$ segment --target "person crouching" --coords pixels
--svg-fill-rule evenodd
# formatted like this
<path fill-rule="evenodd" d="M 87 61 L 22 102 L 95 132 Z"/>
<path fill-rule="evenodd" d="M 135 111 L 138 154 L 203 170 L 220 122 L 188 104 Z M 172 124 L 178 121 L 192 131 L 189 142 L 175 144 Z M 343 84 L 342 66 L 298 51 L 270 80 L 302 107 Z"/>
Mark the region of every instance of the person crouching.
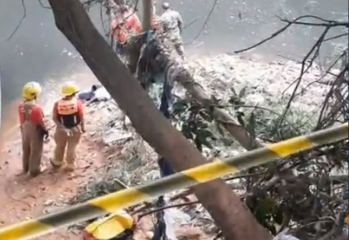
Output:
<path fill-rule="evenodd" d="M 73 171 L 75 167 L 76 155 L 76 147 L 78 146 L 81 136 L 85 132 L 84 117 L 84 112 L 82 102 L 79 101 L 76 96 L 79 91 L 79 87 L 72 82 L 67 82 L 62 86 L 61 93 L 63 97 L 54 104 L 52 116 L 53 120 L 56 125 L 55 133 L 54 134 L 54 138 L 56 145 L 54 152 L 54 157 L 51 161 L 51 163 L 54 168 L 58 168 L 62 167 L 64 160 L 65 164 L 65 170 L 69 171 Z"/>

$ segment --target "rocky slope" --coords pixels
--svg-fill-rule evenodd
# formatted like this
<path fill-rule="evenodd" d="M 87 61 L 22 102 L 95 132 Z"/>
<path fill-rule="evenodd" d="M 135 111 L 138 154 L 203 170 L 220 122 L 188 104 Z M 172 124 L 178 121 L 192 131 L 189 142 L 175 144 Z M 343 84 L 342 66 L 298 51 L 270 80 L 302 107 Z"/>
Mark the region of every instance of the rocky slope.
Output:
<path fill-rule="evenodd" d="M 38 178 L 27 182 L 14 180 L 14 169 L 20 169 L 20 142 L 18 133 L 7 140 L 3 146 L 3 159 L 9 160 L 2 160 L 0 187 L 4 190 L 11 181 L 11 189 L 16 192 L 26 192 L 20 200 L 13 200 L 12 197 L 3 195 L 1 202 L 6 203 L 8 212 L 15 211 L 16 215 L 8 216 L 5 211 L 0 216 L 0 224 L 8 224 L 14 221 L 20 221 L 25 217 L 34 217 L 63 208 L 68 204 L 80 202 L 121 188 L 119 180 L 129 186 L 133 186 L 146 183 L 160 177 L 156 161 L 158 156 L 141 138 L 129 123 L 126 131 L 122 125 L 122 114 L 113 99 L 92 104 L 86 106 L 88 131 L 85 135 L 79 150 L 79 168 L 73 176 L 64 176 L 52 175 L 49 171 Z M 298 77 L 301 70 L 301 65 L 294 62 L 266 62 L 259 59 L 225 55 L 194 58 L 187 63 L 198 83 L 209 93 L 226 103 L 232 95 L 240 95 L 245 105 L 253 106 L 251 112 L 255 106 L 271 109 L 275 112 L 281 113 L 285 105 L 292 94 L 294 86 L 289 87 Z M 322 74 L 318 67 L 313 67 L 304 76 L 297 95 L 291 107 L 296 114 L 291 115 L 290 121 L 296 122 L 305 118 L 316 119 L 316 114 L 329 88 L 326 84 L 315 82 Z M 213 235 L 216 230 L 209 215 L 200 205 L 191 204 L 186 206 L 179 207 L 170 213 L 174 218 L 178 239 L 206 239 Z M 49 116 L 53 99 L 57 98 L 56 83 L 48 84 L 42 102 L 46 103 L 46 109 Z M 82 73 L 68 79 L 77 81 L 87 88 L 97 81 L 89 70 L 84 69 Z M 44 162 L 46 166 L 53 148 L 52 141 L 46 148 Z M 175 86 L 175 94 L 180 97 L 184 97 L 186 92 L 179 86 Z M 239 154 L 243 149 L 230 149 L 226 157 Z M 184 192 L 181 190 L 166 196 L 170 198 Z M 66 239 L 80 239 L 70 232 Z M 36 191 L 35 186 L 39 184 L 48 186 Z M 195 201 L 194 196 L 188 196 L 187 201 Z M 237 195 L 245 192 L 236 189 Z M 183 203 L 182 199 L 172 203 Z M 66 235 L 65 230 L 58 233 Z M 33 195 L 39 196 L 34 198 L 27 197 Z M 57 235 L 53 235 L 51 239 L 56 239 Z M 234 111 L 230 110 L 234 116 Z M 147 238 L 144 236 L 139 239 Z"/>
<path fill-rule="evenodd" d="M 270 109 L 281 114 L 284 107 L 291 96 L 294 88 L 294 83 L 301 71 L 301 65 L 294 62 L 268 62 L 235 56 L 225 55 L 214 56 L 191 60 L 187 63 L 197 82 L 201 84 L 207 92 L 224 101 L 228 100 L 232 95 L 244 92 L 241 97 L 245 105 L 262 107 Z M 92 138 L 101 139 L 106 146 L 109 155 L 107 166 L 99 170 L 90 180 L 87 186 L 83 186 L 83 192 L 74 198 L 72 202 L 80 202 L 105 192 L 113 191 L 119 188 L 119 184 L 116 178 L 131 186 L 143 184 L 159 177 L 158 167 L 156 163 L 157 155 L 134 131 L 129 124 L 127 130 L 122 129 L 121 114 L 113 100 L 110 100 L 91 105 L 88 109 L 90 115 L 94 115 L 93 122 L 98 123 L 98 130 L 90 134 Z M 288 121 L 298 121 L 308 117 L 315 120 L 322 102 L 330 86 L 316 82 L 322 73 L 316 65 L 310 69 L 304 76 L 291 107 L 296 114 L 291 115 L 296 118 Z M 208 214 L 199 205 L 179 208 L 183 211 L 174 213 L 178 215 L 176 225 L 181 227 L 205 226 L 206 234 L 212 234 L 214 227 Z M 185 97 L 185 92 L 180 86 L 176 86 L 174 93 L 181 98 Z M 225 156 L 238 155 L 242 150 L 238 148 L 228 150 L 233 153 Z M 159 85 L 154 90 L 153 98 L 159 93 Z M 179 191 L 168 196 L 172 197 L 183 192 Z M 200 238 L 205 238 L 205 234 L 200 230 Z M 330 79 L 322 79 L 326 81 Z"/>

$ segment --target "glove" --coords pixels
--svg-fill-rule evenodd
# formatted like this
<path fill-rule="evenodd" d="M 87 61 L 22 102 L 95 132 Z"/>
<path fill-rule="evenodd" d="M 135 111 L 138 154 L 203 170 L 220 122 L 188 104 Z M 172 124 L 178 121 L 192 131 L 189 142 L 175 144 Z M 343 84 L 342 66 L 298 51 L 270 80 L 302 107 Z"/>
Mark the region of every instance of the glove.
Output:
<path fill-rule="evenodd" d="M 47 140 L 49 137 L 49 131 L 48 130 L 44 130 L 43 132 L 44 138 L 44 140 Z"/>

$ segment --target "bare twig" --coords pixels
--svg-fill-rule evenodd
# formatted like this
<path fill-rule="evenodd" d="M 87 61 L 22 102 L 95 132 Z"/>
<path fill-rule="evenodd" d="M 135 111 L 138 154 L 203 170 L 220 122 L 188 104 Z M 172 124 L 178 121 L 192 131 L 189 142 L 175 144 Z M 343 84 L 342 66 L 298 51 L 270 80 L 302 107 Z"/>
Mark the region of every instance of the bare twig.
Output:
<path fill-rule="evenodd" d="M 189 45 L 196 41 L 200 36 L 204 30 L 211 17 L 212 14 L 215 9 L 216 6 L 218 2 L 218 0 L 214 0 L 213 4 L 202 26 L 197 34 L 190 42 L 186 43 L 183 44 L 188 45 Z"/>
<path fill-rule="evenodd" d="M 299 87 L 301 82 L 304 75 L 309 69 L 317 56 L 318 56 L 323 40 L 331 27 L 327 26 L 316 42 L 310 50 L 303 59 L 302 62 L 301 72 L 299 77 L 297 79 L 297 83 L 289 100 L 281 117 L 276 126 L 274 131 L 280 127 L 286 116 L 288 112 L 292 102 L 296 95 L 296 93 Z M 313 54 L 307 67 L 305 67 L 306 63 L 308 59 Z"/>
<path fill-rule="evenodd" d="M 6 40 L 7 41 L 11 39 L 13 37 L 20 27 L 23 21 L 26 17 L 27 13 L 26 8 L 24 1 L 25 0 L 22 0 L 21 3 L 22 3 L 23 15 L 16 27 L 10 35 Z"/>
<path fill-rule="evenodd" d="M 42 8 L 49 9 L 51 10 L 51 7 L 47 6 L 43 4 L 42 0 L 38 0 L 39 3 Z"/>
<path fill-rule="evenodd" d="M 139 216 L 138 220 L 139 220 L 145 216 L 161 211 L 172 208 L 176 208 L 192 205 L 201 203 L 198 201 L 194 201 L 190 202 L 182 203 L 170 205 L 159 208 L 154 209 L 140 215 Z"/>
<path fill-rule="evenodd" d="M 345 33 L 337 35 L 324 39 L 323 42 L 326 42 L 334 40 L 340 38 L 349 36 L 348 35 L 348 33 Z"/>
<path fill-rule="evenodd" d="M 235 53 L 241 53 L 250 50 L 259 46 L 269 41 L 285 31 L 293 24 L 314 26 L 329 27 L 329 28 L 334 27 L 348 27 L 349 23 L 348 22 L 336 21 L 327 20 L 316 16 L 310 15 L 302 15 L 304 16 L 300 16 L 293 20 L 288 20 L 284 18 L 281 18 L 277 16 L 281 21 L 287 23 L 286 25 L 273 33 L 268 37 L 253 45 L 247 48 L 246 48 L 239 50 L 233 52 Z M 323 21 L 323 23 L 315 23 L 303 22 L 299 21 L 302 19 L 313 19 L 321 21 Z"/>
<path fill-rule="evenodd" d="M 280 18 L 282 17 L 277 16 L 282 22 L 289 23 L 297 25 L 315 26 L 322 27 L 347 27 L 349 26 L 349 22 L 347 21 L 342 21 L 328 20 L 317 16 L 311 15 L 305 15 L 300 17 L 295 20 L 292 21 L 285 18 Z M 320 21 L 323 23 L 308 22 L 298 21 L 301 19 L 310 19 Z"/>

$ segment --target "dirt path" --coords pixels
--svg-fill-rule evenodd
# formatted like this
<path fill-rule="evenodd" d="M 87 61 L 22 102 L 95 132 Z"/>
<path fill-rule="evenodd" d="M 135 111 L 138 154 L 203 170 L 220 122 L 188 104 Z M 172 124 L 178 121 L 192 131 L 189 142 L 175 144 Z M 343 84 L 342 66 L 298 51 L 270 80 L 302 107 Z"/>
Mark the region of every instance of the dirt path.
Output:
<path fill-rule="evenodd" d="M 78 149 L 77 169 L 72 173 L 56 172 L 52 172 L 49 163 L 49 159 L 52 155 L 54 147 L 53 139 L 44 146 L 44 153 L 42 161 L 44 172 L 36 178 L 31 178 L 24 176 L 15 176 L 21 169 L 21 148 L 20 133 L 12 125 L 12 129 L 2 136 L 1 144 L 0 173 L 0 201 L 3 207 L 0 213 L 0 227 L 28 219 L 37 217 L 45 213 L 57 211 L 59 209 L 64 208 L 64 203 L 74 195 L 79 185 L 86 181 L 97 169 L 103 165 L 103 155 L 102 146 L 95 141 L 90 135 L 88 131 L 92 128 L 93 122 L 87 121 L 87 132 L 83 137 L 80 145 Z M 81 237 L 66 233 L 63 229 L 58 232 L 35 239 L 55 240 L 58 239 L 68 239 L 70 240 L 81 239 Z M 3 128 L 8 129 L 5 122 Z M 49 132 L 52 136 L 53 131 Z M 11 117 L 9 119 L 17 119 Z"/>

